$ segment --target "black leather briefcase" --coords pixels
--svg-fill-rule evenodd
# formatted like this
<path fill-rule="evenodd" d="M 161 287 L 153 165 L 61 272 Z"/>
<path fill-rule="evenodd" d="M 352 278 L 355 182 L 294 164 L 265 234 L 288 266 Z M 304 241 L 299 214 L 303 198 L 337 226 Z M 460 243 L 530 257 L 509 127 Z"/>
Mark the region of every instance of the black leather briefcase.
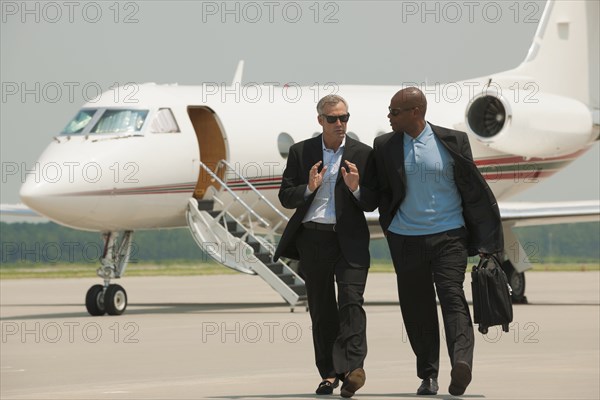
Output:
<path fill-rule="evenodd" d="M 504 332 L 509 332 L 509 325 L 513 319 L 513 314 L 511 294 L 512 291 L 505 274 L 498 259 L 494 255 L 487 258 L 481 258 L 478 265 L 473 267 L 471 274 L 474 317 L 474 322 L 479 325 L 478 329 L 482 334 L 486 334 L 491 326 L 501 325 Z"/>

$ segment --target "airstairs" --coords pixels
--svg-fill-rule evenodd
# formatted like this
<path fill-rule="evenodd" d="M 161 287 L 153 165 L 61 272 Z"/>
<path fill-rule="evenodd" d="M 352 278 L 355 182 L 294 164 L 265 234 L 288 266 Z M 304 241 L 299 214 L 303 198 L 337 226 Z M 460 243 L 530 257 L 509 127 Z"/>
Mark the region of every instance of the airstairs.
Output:
<path fill-rule="evenodd" d="M 288 219 L 244 177 L 240 174 L 226 160 L 221 160 L 214 171 L 201 162 L 200 166 L 210 179 L 212 184 L 202 199 L 190 198 L 186 214 L 189 228 L 195 241 L 206 254 L 219 263 L 240 272 L 259 276 L 284 298 L 294 312 L 294 306 L 306 304 L 306 289 L 303 279 L 285 262 L 280 259 L 276 262 L 272 261 L 275 248 L 275 233 L 281 225 L 287 223 Z M 269 215 L 277 215 L 275 224 L 262 217 L 256 210 L 267 208 Z M 235 191 L 218 176 L 235 177 Z M 235 192 L 244 192 L 244 199 Z"/>

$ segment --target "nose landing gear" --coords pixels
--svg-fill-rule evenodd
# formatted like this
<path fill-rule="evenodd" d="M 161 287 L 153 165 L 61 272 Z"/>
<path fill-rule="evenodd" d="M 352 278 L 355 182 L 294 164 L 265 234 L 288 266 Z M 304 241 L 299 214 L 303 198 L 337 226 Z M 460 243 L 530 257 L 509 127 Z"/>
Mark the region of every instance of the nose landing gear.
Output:
<path fill-rule="evenodd" d="M 119 278 L 124 274 L 126 266 L 128 262 L 132 243 L 133 231 L 125 231 L 123 237 L 119 243 L 116 241 L 118 234 L 113 232 L 103 234 L 104 242 L 104 251 L 101 260 L 101 265 L 97 270 L 98 276 L 104 279 L 104 285 L 97 284 L 92 286 L 87 292 L 85 302 L 86 308 L 89 314 L 93 316 L 100 316 L 105 314 L 112 315 L 121 315 L 127 309 L 127 295 L 125 289 L 121 286 L 117 284 L 111 284 L 110 280 Z"/>

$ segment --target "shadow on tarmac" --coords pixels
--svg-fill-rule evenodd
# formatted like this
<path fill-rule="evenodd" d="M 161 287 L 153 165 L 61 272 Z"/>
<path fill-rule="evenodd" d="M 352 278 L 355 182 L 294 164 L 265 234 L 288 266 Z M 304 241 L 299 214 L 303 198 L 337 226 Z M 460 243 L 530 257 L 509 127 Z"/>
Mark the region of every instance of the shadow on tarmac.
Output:
<path fill-rule="evenodd" d="M 323 396 L 324 395 L 309 394 L 303 393 L 305 394 L 281 394 L 271 395 L 267 394 L 235 396 L 234 395 L 228 396 L 217 396 L 205 397 L 212 399 L 236 399 L 240 400 L 245 399 L 267 399 L 271 398 L 276 399 L 284 398 L 295 399 L 316 399 L 341 398 L 335 394 Z M 368 398 L 423 398 L 423 396 L 419 396 L 414 393 L 373 393 L 357 392 L 357 396 Z M 440 394 L 442 395 L 426 396 L 427 399 L 482 399 L 486 397 L 483 395 L 474 394 L 458 396 L 453 396 L 449 394 Z"/>
<path fill-rule="evenodd" d="M 273 313 L 277 314 L 293 312 L 291 308 L 284 303 L 146 303 L 140 304 L 130 303 L 124 315 L 152 315 L 175 314 L 229 313 Z M 54 308 L 67 308 L 80 307 L 81 311 L 73 312 L 44 313 L 5 317 L 1 317 L 0 321 L 30 320 L 60 318 L 68 319 L 73 318 L 91 317 L 87 312 L 83 304 L 47 304 L 3 304 L 3 306 L 35 308 L 42 310 L 49 307 Z M 514 304 L 515 307 L 558 306 L 589 306 L 598 307 L 597 303 L 555 303 L 551 302 L 537 303 L 531 303 L 525 304 Z M 374 306 L 389 306 L 398 307 L 398 303 L 394 301 L 374 301 L 365 303 L 365 307 Z M 305 313 L 305 305 L 298 305 L 292 309 Z"/>

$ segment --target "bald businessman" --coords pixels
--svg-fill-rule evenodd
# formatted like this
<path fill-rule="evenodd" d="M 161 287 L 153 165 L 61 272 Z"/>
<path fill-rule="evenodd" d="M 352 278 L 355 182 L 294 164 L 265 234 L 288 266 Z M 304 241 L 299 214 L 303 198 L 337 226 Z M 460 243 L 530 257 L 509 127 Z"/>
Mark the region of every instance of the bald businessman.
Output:
<path fill-rule="evenodd" d="M 379 209 L 381 226 L 387 239 L 396 273 L 400 307 L 410 343 L 417 360 L 417 375 L 422 380 L 416 395 L 436 395 L 439 387 L 438 382 L 440 338 L 436 302 L 436 290 L 441 306 L 448 351 L 452 367 L 449 394 L 462 396 L 471 380 L 473 364 L 474 337 L 473 325 L 463 288 L 468 255 L 488 255 L 503 251 L 503 235 L 499 209 L 494 195 L 475 165 L 466 133 L 437 126 L 426 121 L 427 102 L 423 93 L 415 86 L 398 91 L 391 99 L 388 116 L 393 131 L 375 138 L 374 145 L 380 200 Z"/>

